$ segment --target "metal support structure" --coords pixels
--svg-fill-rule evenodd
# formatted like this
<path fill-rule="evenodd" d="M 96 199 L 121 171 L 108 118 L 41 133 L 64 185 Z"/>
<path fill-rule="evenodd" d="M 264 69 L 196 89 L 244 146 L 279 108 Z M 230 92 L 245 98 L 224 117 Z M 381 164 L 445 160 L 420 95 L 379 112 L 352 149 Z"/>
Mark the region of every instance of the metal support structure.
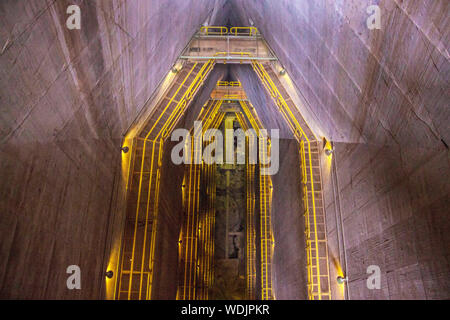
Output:
<path fill-rule="evenodd" d="M 209 298 L 209 291 L 212 286 L 214 277 L 214 237 L 215 215 L 215 165 L 206 165 L 202 159 L 202 139 L 207 129 L 218 127 L 223 119 L 224 114 L 219 111 L 222 101 L 209 101 L 204 109 L 203 107 L 197 119 L 201 121 L 203 125 L 202 131 L 197 133 L 191 131 L 192 138 L 190 143 L 191 153 L 191 162 L 186 167 L 183 189 L 183 208 L 185 216 L 180 236 L 180 276 L 177 293 L 177 300 L 201 300 Z M 206 208 L 202 208 L 200 204 L 200 193 L 206 188 Z M 210 139 L 205 136 L 205 140 Z"/>
<path fill-rule="evenodd" d="M 203 64 L 193 63 L 188 71 L 180 72 L 183 81 L 179 85 L 176 80 L 171 88 L 174 92 L 166 104 L 163 99 L 146 124 L 135 139 L 136 148 L 134 148 L 134 168 L 130 171 L 129 176 L 131 186 L 129 191 L 125 227 L 121 245 L 120 264 L 114 295 L 114 299 L 151 299 L 153 281 L 157 233 L 158 227 L 159 193 L 161 174 L 161 168 L 164 142 L 173 130 L 197 91 L 214 66 L 214 61 L 211 60 Z"/>
<path fill-rule="evenodd" d="M 154 274 L 158 224 L 159 193 L 164 142 L 184 114 L 189 104 L 216 63 L 250 63 L 299 143 L 303 190 L 309 299 L 331 299 L 325 217 L 318 159 L 318 147 L 309 128 L 301 121 L 302 117 L 277 79 L 263 63 L 277 59 L 254 27 L 237 27 L 231 28 L 211 26 L 202 28 L 195 38 L 199 40 L 198 48 L 192 44 L 180 58 L 187 60 L 184 70 L 179 70 L 171 86 L 167 91 L 170 97 L 165 96 L 149 117 L 147 123 L 133 141 L 130 169 L 127 185 L 129 189 L 127 215 L 121 249 L 117 280 L 114 295 L 115 299 L 151 299 Z M 198 137 L 194 136 L 190 143 L 192 162 L 186 169 L 183 185 L 183 203 L 185 218 L 179 240 L 179 252 L 181 273 L 176 299 L 207 299 L 214 279 L 215 166 L 195 161 L 202 158 L 203 143 L 194 143 Z M 260 263 L 261 299 L 275 299 L 272 282 L 272 259 L 274 244 L 271 216 L 272 193 L 273 188 L 270 176 L 265 174 L 268 169 L 262 164 L 250 164 L 247 157 L 246 171 L 247 205 L 246 255 L 247 259 L 247 298 L 256 298 L 256 191 L 259 187 L 261 259 Z M 210 99 L 207 107 L 202 109 L 198 117 L 204 123 L 202 136 L 208 128 L 219 127 L 227 112 L 235 108 L 236 117 L 243 128 L 253 128 L 259 137 L 259 154 L 270 156 L 270 138 L 259 135 L 263 127 L 254 109 L 246 99 L 246 95 L 235 91 L 242 91 L 240 82 L 220 81 L 216 89 L 219 100 Z M 242 111 L 237 107 L 221 110 L 223 99 L 238 101 Z M 200 193 L 204 189 L 206 194 L 206 202 L 200 203 Z M 246 149 L 253 148 L 252 141 L 246 137 Z M 248 39 L 256 40 L 253 44 L 247 43 L 244 49 L 239 48 Z M 216 48 L 211 56 L 208 51 L 210 47 Z M 205 46 L 200 46 L 200 39 L 207 41 Z M 255 175 L 259 169 L 259 181 Z M 200 55 L 202 49 L 207 55 Z M 190 54 L 198 51 L 198 56 Z"/>
<path fill-rule="evenodd" d="M 273 234 L 271 217 L 273 188 L 271 178 L 267 173 L 267 168 L 260 160 L 259 169 L 259 184 L 260 218 L 261 262 L 260 272 L 261 276 L 261 299 L 266 300 L 276 299 L 273 290 L 272 267 L 273 249 L 275 244 Z M 255 178 L 256 164 L 251 164 L 248 157 L 251 152 L 247 152 L 247 257 L 247 295 L 250 300 L 256 298 L 256 250 L 255 212 L 256 191 Z M 252 139 L 248 136 L 246 137 L 247 143 L 247 150 L 257 150 L 259 145 L 259 156 L 270 157 L 270 142 L 269 138 L 259 134 L 264 128 L 260 120 L 253 107 L 242 100 L 240 104 L 244 114 L 237 114 L 237 118 L 246 128 L 250 127 L 245 123 L 244 113 L 259 139 L 259 143 L 257 139 Z"/>
<path fill-rule="evenodd" d="M 273 77 L 271 77 L 262 64 L 256 60 L 252 62 L 253 68 L 289 126 L 300 146 L 301 166 L 302 172 L 303 194 L 305 210 L 305 226 L 307 261 L 308 285 L 308 295 L 309 299 L 314 300 L 331 299 L 327 240 L 325 218 L 321 188 L 317 190 L 314 189 L 321 184 L 320 179 L 314 182 L 314 176 L 320 176 L 320 167 L 318 163 L 318 153 L 316 141 L 312 141 L 303 129 L 294 113 L 298 113 L 298 110 L 292 110 L 274 83 Z"/>

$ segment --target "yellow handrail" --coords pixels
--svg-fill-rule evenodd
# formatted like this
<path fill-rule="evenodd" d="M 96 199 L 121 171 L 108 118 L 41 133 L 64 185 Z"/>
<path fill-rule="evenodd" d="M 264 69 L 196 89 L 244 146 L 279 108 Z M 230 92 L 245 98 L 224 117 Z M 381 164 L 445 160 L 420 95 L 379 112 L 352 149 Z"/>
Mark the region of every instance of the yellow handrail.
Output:
<path fill-rule="evenodd" d="M 223 86 L 236 87 L 240 87 L 241 85 L 240 81 L 218 81 L 217 84 L 217 86 Z"/>
<path fill-rule="evenodd" d="M 311 149 L 311 144 L 309 139 L 276 86 L 262 64 L 257 61 L 252 61 L 253 68 L 269 93 L 282 114 L 297 140 L 301 143 L 304 139 L 307 145 L 307 151 L 302 144 L 301 149 L 303 155 L 301 159 L 305 171 L 301 172 L 306 174 L 306 163 L 305 152 L 308 152 L 308 159 L 310 179 L 310 189 L 312 200 L 313 223 L 314 239 L 309 240 L 308 236 L 310 233 L 310 227 L 307 222 L 307 246 L 311 246 L 309 242 L 314 241 L 315 245 L 314 252 L 315 250 L 314 259 L 316 264 L 317 276 L 316 283 L 319 301 L 322 297 L 321 286 L 320 272 L 319 269 L 320 264 L 319 259 L 319 254 L 317 230 L 317 219 L 315 201 L 315 195 L 312 164 Z M 313 300 L 312 289 L 313 284 L 308 282 L 309 298 Z M 309 217 L 308 198 L 305 197 L 305 205 Z M 307 257 L 310 263 L 313 257 L 311 251 Z M 308 265 L 308 273 L 312 274 L 311 265 Z M 306 175 L 303 175 L 304 186 L 306 187 Z M 308 251 L 313 249 L 308 247 Z M 328 256 L 326 262 L 328 265 Z M 306 188 L 305 194 L 308 192 Z"/>
<path fill-rule="evenodd" d="M 248 52 L 244 52 L 240 51 L 241 52 L 218 52 L 214 54 L 214 56 L 225 55 L 229 55 L 229 56 L 233 55 L 242 56 L 250 56 L 248 57 L 252 56 L 252 53 Z"/>
<path fill-rule="evenodd" d="M 241 96 L 237 94 L 225 94 L 223 97 L 223 99 L 239 99 Z"/>
<path fill-rule="evenodd" d="M 210 60 L 203 65 L 179 101 L 175 101 L 176 96 L 195 69 L 198 63 L 194 64 L 155 122 L 148 132 L 143 140 L 142 159 L 140 164 L 138 192 L 133 235 L 130 266 L 128 283 L 127 298 L 131 300 L 131 296 L 133 285 L 133 274 L 140 274 L 138 289 L 139 299 L 145 298 L 150 299 L 153 282 L 154 255 L 155 253 L 159 205 L 159 192 L 161 173 L 161 167 L 163 147 L 164 141 L 170 133 L 184 112 L 187 106 L 208 74 L 214 66 L 214 61 Z M 141 268 L 135 271 L 135 254 L 138 249 L 137 243 L 138 227 L 138 219 L 141 208 L 141 202 L 145 220 L 145 227 L 143 235 L 142 257 L 139 264 Z M 168 119 L 164 121 L 161 130 L 160 128 L 153 139 L 149 136 L 155 131 L 156 133 L 157 124 L 163 121 L 163 115 L 169 112 L 169 107 L 173 102 L 177 102 L 176 106 L 170 113 Z M 144 182 L 143 178 L 144 174 L 145 160 L 150 161 L 150 166 L 148 188 L 143 188 Z M 121 271 L 119 278 L 119 296 L 122 282 L 122 277 L 127 271 L 123 269 L 123 256 Z M 151 143 L 151 158 L 146 160 L 146 155 L 147 142 Z M 143 288 L 144 274 L 147 274 L 146 292 L 143 292 Z M 154 200 L 152 210 L 149 202 L 152 197 Z M 150 221 L 152 221 L 151 230 L 147 230 Z M 150 245 L 149 252 L 147 252 L 147 241 Z M 141 201 L 143 197 L 148 199 Z M 153 173 L 157 174 L 153 178 Z M 148 265 L 144 264 L 148 261 Z M 148 270 L 144 272 L 144 268 Z"/>
<path fill-rule="evenodd" d="M 223 26 L 202 26 L 200 30 L 200 32 L 205 34 L 208 35 L 227 35 L 228 33 L 228 28 Z"/>
<path fill-rule="evenodd" d="M 236 36 L 239 35 L 250 36 L 257 35 L 258 33 L 258 31 L 256 27 L 232 27 L 228 33 Z"/>
<path fill-rule="evenodd" d="M 231 27 L 229 30 L 227 27 L 223 26 L 203 26 L 200 28 L 200 32 L 206 35 L 218 35 L 223 36 L 227 35 L 242 36 L 254 36 L 258 35 L 258 29 L 255 27 Z"/>

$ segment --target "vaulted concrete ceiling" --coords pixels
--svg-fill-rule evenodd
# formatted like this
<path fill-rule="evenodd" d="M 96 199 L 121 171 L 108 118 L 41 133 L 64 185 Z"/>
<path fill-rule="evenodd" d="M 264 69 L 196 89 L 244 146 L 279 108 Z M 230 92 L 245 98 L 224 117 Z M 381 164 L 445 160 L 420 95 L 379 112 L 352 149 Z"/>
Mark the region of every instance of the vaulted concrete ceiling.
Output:
<path fill-rule="evenodd" d="M 290 74 L 297 87 L 307 101 L 308 111 L 306 118 L 317 123 L 325 135 L 335 141 L 382 143 L 398 143 L 411 145 L 424 144 L 430 147 L 441 144 L 440 138 L 449 143 L 450 133 L 448 122 L 450 118 L 449 95 L 450 66 L 448 49 L 449 37 L 449 1 L 363 1 L 359 0 L 349 1 L 322 0 L 316 1 L 240 1 L 232 1 L 232 10 L 236 22 L 245 23 L 253 21 Z M 366 12 L 367 7 L 375 2 L 381 7 L 381 30 L 368 30 L 365 20 L 370 16 Z"/>
<path fill-rule="evenodd" d="M 1 99 L 0 142 L 47 142 L 79 137 L 69 133 L 71 127 L 79 127 L 83 134 L 95 138 L 121 138 L 183 49 L 192 36 L 205 21 L 221 24 L 223 1 L 51 1 L 1 1 L 0 6 L 1 84 L 0 93 Z M 67 30 L 65 23 L 67 18 L 66 9 L 71 4 L 79 4 L 81 9 L 81 30 Z"/>
<path fill-rule="evenodd" d="M 382 30 L 369 30 L 366 26 L 368 1 L 240 1 L 54 1 L 2 1 L 0 8 L 2 15 L 0 33 L 2 75 L 1 80 L 2 111 L 0 118 L 0 141 L 48 141 L 67 138 L 64 133 L 77 122 L 90 137 L 120 138 L 141 110 L 190 38 L 202 23 L 246 25 L 252 22 L 257 26 L 291 76 L 307 104 L 305 117 L 318 125 L 323 134 L 335 141 L 384 143 L 391 139 L 401 143 L 424 143 L 429 146 L 450 140 L 447 120 L 449 116 L 448 99 L 449 64 L 448 41 L 448 1 L 426 1 L 425 5 L 412 1 L 378 1 L 382 11 Z M 70 31 L 65 26 L 67 5 L 77 2 L 82 8 L 82 31 Z"/>

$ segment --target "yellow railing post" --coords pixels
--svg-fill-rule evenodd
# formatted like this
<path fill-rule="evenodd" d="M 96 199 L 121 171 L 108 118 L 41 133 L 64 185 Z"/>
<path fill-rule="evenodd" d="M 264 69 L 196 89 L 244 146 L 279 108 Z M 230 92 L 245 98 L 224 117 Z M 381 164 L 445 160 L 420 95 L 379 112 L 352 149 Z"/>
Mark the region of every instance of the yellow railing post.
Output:
<path fill-rule="evenodd" d="M 320 274 L 320 268 L 321 264 L 320 259 L 319 245 L 315 199 L 314 183 L 311 150 L 311 142 L 294 115 L 276 86 L 262 64 L 255 60 L 251 62 L 254 70 L 279 109 L 297 140 L 300 144 L 301 159 L 302 165 L 302 180 L 304 183 L 304 199 L 307 218 L 306 222 L 307 250 L 308 282 L 308 294 L 310 299 L 314 299 L 313 287 L 317 286 L 317 296 L 319 300 L 322 299 L 322 295 L 326 295 L 330 296 L 329 290 L 329 274 L 323 275 Z M 314 232 L 314 239 L 310 239 L 311 227 L 308 193 L 311 192 L 311 202 L 313 217 L 312 227 Z M 328 291 L 323 294 L 321 286 L 321 277 L 327 277 Z M 310 180 L 309 178 L 310 189 L 308 192 L 307 183 L 307 166 L 309 166 Z M 311 242 L 314 242 L 314 260 L 315 266 L 313 264 L 313 259 Z M 328 257 L 326 253 L 325 262 L 328 271 Z M 316 273 L 314 282 L 313 267 L 316 268 Z M 305 150 L 304 141 L 307 143 L 307 151 Z M 308 158 L 306 161 L 305 153 L 308 152 Z"/>

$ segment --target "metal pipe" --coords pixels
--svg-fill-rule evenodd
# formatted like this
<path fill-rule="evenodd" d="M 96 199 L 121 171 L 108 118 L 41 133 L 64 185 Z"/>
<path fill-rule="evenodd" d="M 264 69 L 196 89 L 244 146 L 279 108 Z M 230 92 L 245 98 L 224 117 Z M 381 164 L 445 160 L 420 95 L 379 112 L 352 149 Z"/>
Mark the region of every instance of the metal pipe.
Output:
<path fill-rule="evenodd" d="M 339 191 L 339 187 L 337 173 L 337 168 L 336 153 L 334 153 L 333 157 L 334 167 L 332 162 L 332 176 L 334 172 L 334 174 L 336 186 L 337 199 L 339 202 L 339 217 L 341 227 L 342 245 L 342 249 L 344 258 L 345 272 L 345 277 L 349 278 L 348 277 L 347 255 L 346 253 L 345 246 L 345 242 L 344 225 L 343 225 L 341 209 L 340 205 L 341 201 Z M 347 299 L 350 300 L 349 284 L 348 280 L 345 286 L 347 295 Z M 332 181 L 334 181 L 333 179 L 332 177 Z M 334 193 L 334 189 L 333 187 L 333 191 Z M 337 210 L 337 205 L 336 208 Z"/>

